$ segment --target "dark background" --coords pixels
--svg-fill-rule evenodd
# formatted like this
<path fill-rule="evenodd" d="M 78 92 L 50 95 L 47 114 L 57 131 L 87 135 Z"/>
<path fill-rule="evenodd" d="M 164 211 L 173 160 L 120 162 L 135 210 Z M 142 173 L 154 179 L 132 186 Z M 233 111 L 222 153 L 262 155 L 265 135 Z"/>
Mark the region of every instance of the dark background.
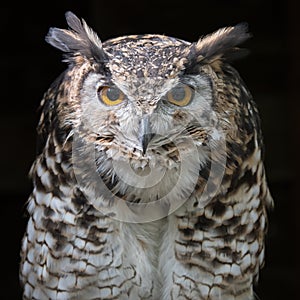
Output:
<path fill-rule="evenodd" d="M 0 122 L 1 144 L 0 150 L 1 164 L 0 196 L 2 201 L 0 210 L 2 262 L 7 263 L 7 268 L 2 263 L 1 299 L 20 299 L 21 292 L 18 280 L 19 252 L 21 239 L 25 229 L 26 219 L 25 203 L 31 189 L 27 174 L 35 155 L 35 129 L 38 118 L 37 109 L 43 94 L 52 82 L 66 66 L 61 61 L 61 53 L 43 41 L 50 26 L 66 28 L 64 13 L 69 10 L 84 18 L 98 33 L 102 40 L 121 35 L 139 33 L 158 33 L 173 36 L 190 41 L 196 41 L 200 36 L 224 26 L 233 25 L 242 21 L 248 21 L 253 38 L 244 44 L 251 52 L 249 56 L 242 60 L 234 63 L 255 98 L 261 113 L 266 149 L 266 166 L 270 188 L 275 200 L 275 209 L 270 216 L 270 229 L 267 239 L 266 264 L 261 273 L 259 285 L 256 290 L 262 300 L 299 299 L 296 293 L 300 254 L 296 245 L 299 235 L 299 197 L 297 177 L 299 166 L 300 100 L 297 94 L 299 85 L 299 29 L 297 1 L 262 1 L 258 0 L 230 1 L 170 1 L 156 0 L 148 1 L 128 0 L 124 1 L 71 1 L 1 2 L 1 53 L 0 57 L 2 77 Z"/>

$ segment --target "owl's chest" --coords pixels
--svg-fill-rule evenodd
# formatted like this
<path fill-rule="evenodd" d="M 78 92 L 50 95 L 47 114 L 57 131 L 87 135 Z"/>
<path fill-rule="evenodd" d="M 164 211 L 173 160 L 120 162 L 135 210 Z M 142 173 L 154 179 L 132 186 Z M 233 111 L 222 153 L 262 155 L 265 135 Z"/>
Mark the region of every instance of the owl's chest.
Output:
<path fill-rule="evenodd" d="M 118 244 L 121 245 L 120 251 L 115 252 L 115 260 L 121 262 L 122 266 L 118 280 L 122 277 L 125 282 L 129 272 L 131 277 L 127 292 L 131 299 L 145 299 L 149 297 L 152 299 L 159 299 L 159 292 L 161 288 L 162 279 L 159 271 L 159 258 L 160 246 L 166 224 L 166 218 L 157 221 L 146 223 L 127 223 L 121 222 L 116 224 L 119 234 L 118 238 L 119 240 Z"/>

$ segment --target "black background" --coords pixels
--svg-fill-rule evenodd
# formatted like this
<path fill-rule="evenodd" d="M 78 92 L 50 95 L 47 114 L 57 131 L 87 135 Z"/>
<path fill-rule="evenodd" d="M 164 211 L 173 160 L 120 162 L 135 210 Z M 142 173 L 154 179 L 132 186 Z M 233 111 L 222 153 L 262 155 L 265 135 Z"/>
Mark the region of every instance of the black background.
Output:
<path fill-rule="evenodd" d="M 2 265 L 1 299 L 20 299 L 21 291 L 18 279 L 19 256 L 20 244 L 27 220 L 25 206 L 31 187 L 27 174 L 35 155 L 35 129 L 38 118 L 37 108 L 44 92 L 65 67 L 61 60 L 61 53 L 43 41 L 50 26 L 66 28 L 64 13 L 69 9 L 82 18 L 97 32 L 102 40 L 121 35 L 140 33 L 158 33 L 173 36 L 190 41 L 195 41 L 202 35 L 213 31 L 223 26 L 233 25 L 242 21 L 247 21 L 254 37 L 242 45 L 251 51 L 249 56 L 234 64 L 247 84 L 257 102 L 261 115 L 266 147 L 266 155 L 265 162 L 271 190 L 275 201 L 275 210 L 271 213 L 269 233 L 267 239 L 266 264 L 261 273 L 259 284 L 256 290 L 262 300 L 273 299 L 296 299 L 297 281 L 296 270 L 299 274 L 299 253 L 296 242 L 299 236 L 299 197 L 297 179 L 299 165 L 299 154 L 300 108 L 298 92 L 299 48 L 299 26 L 296 1 L 264 1 L 256 0 L 234 1 L 167 1 L 159 0 L 146 1 L 129 0 L 121 1 L 42 1 L 31 3 L 1 2 L 1 54 L 0 59 L 2 76 L 0 124 L 1 142 L 0 152 L 1 162 L 0 194 L 1 198 L 0 220 L 2 260 L 7 266 Z"/>

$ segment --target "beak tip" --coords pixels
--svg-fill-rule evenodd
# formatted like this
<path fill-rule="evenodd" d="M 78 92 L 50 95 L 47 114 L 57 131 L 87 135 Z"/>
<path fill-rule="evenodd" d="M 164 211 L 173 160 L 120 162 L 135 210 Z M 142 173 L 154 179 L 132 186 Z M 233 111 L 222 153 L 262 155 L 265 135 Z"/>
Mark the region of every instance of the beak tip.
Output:
<path fill-rule="evenodd" d="M 151 134 L 147 133 L 149 134 L 144 134 L 142 137 L 142 148 L 143 154 L 144 156 L 146 152 L 149 144 L 152 139 L 154 135 L 155 134 Z"/>
<path fill-rule="evenodd" d="M 146 153 L 148 145 L 152 138 L 153 138 L 154 134 L 151 133 L 151 127 L 150 122 L 149 115 L 146 115 L 141 119 L 139 131 L 140 135 L 139 136 L 139 140 L 140 140 L 143 152 L 143 156 Z"/>

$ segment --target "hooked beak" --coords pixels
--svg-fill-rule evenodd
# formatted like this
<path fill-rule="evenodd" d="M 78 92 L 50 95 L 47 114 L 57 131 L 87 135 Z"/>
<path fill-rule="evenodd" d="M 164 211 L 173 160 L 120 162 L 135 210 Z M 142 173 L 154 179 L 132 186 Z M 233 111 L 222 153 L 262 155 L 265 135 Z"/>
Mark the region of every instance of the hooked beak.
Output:
<path fill-rule="evenodd" d="M 141 120 L 139 130 L 139 140 L 142 146 L 143 154 L 145 154 L 149 143 L 153 137 L 154 135 L 151 131 L 150 116 L 148 115 L 144 115 Z"/>

